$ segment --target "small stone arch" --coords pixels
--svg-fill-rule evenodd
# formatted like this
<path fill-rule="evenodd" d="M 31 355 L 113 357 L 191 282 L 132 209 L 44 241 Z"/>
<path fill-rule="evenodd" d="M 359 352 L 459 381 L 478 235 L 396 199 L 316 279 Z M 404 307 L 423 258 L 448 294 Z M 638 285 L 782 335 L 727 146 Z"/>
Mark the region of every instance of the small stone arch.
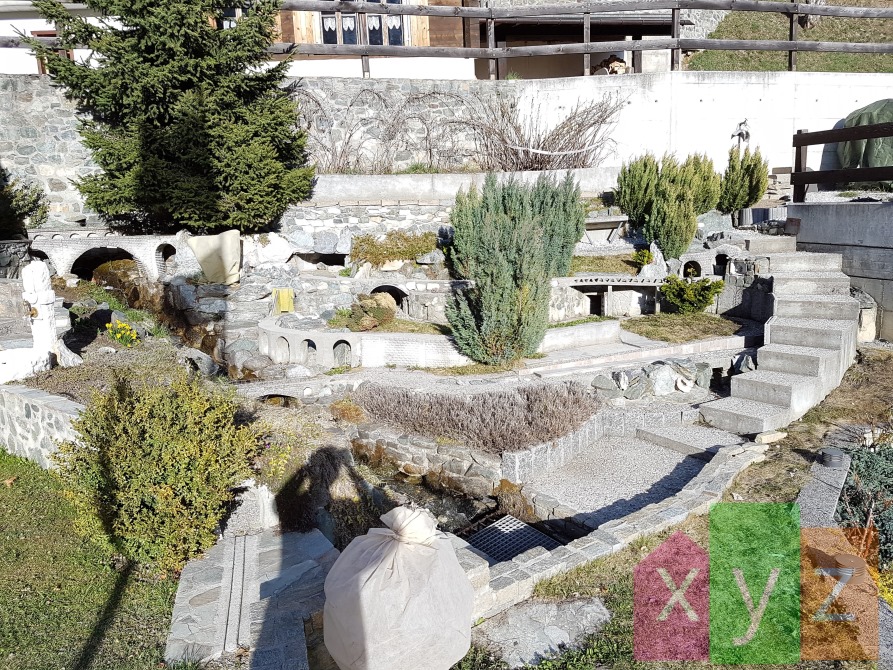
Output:
<path fill-rule="evenodd" d="M 273 394 L 261 396 L 257 399 L 264 404 L 282 407 L 289 407 L 298 406 L 302 404 L 299 399 L 289 395 Z"/>
<path fill-rule="evenodd" d="M 290 345 L 288 339 L 284 337 L 279 337 L 273 345 L 273 359 L 275 363 L 282 364 L 291 362 L 290 359 Z"/>
<path fill-rule="evenodd" d="M 683 277 L 688 278 L 696 278 L 702 276 L 702 272 L 701 265 L 697 262 L 692 260 L 685 263 L 682 269 L 682 273 Z"/>
<path fill-rule="evenodd" d="M 727 266 L 728 268 L 729 256 L 726 254 L 717 254 L 714 260 L 713 270 L 713 274 L 721 277 L 725 277 Z"/>
<path fill-rule="evenodd" d="M 170 273 L 168 270 L 169 263 L 176 263 L 176 257 L 177 253 L 176 249 L 172 244 L 164 243 L 157 247 L 155 253 L 156 263 L 159 275 L 162 276 Z"/>
<path fill-rule="evenodd" d="M 87 250 L 79 256 L 78 256 L 71 266 L 70 272 L 80 278 L 88 281 L 92 279 L 94 270 L 101 265 L 107 262 L 119 260 L 131 260 L 135 261 L 139 264 L 137 260 L 130 252 L 118 247 L 97 247 Z"/>
<path fill-rule="evenodd" d="M 335 363 L 335 367 L 352 367 L 352 349 L 350 343 L 344 340 L 338 340 L 333 347 L 333 354 Z"/>
<path fill-rule="evenodd" d="M 404 310 L 405 304 L 405 300 L 409 297 L 407 292 L 393 285 L 382 285 L 373 289 L 370 293 L 373 295 L 377 293 L 387 293 L 394 299 L 398 309 Z"/>
<path fill-rule="evenodd" d="M 317 347 L 315 341 L 308 339 L 301 341 L 300 350 L 302 361 L 304 365 L 315 365 L 317 358 Z"/>

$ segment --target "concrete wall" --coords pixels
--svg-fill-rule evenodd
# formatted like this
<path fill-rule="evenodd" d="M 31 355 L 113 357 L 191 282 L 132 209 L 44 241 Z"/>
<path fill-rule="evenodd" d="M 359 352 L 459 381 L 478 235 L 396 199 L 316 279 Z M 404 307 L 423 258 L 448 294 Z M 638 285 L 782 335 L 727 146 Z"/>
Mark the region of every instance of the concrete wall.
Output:
<path fill-rule="evenodd" d="M 852 286 L 862 289 L 871 295 L 878 304 L 877 335 L 882 339 L 893 340 L 893 202 L 883 203 L 844 203 L 824 204 L 818 203 L 792 204 L 788 206 L 788 216 L 802 220 L 797 240 L 797 250 L 820 252 L 841 253 L 843 260 L 843 270 L 851 279 Z"/>
<path fill-rule="evenodd" d="M 27 387 L 14 385 L 0 387 L 0 444 L 11 454 L 31 460 L 46 469 L 53 467 L 50 457 L 56 450 L 58 442 L 76 440 L 76 435 L 70 423 L 85 409 L 79 404 L 65 398 Z"/>

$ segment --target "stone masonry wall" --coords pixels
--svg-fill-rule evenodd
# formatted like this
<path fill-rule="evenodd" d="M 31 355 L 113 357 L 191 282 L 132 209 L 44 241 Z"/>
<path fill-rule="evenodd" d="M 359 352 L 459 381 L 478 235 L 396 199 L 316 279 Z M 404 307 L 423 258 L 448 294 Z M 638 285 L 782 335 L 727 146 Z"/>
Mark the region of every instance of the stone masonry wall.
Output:
<path fill-rule="evenodd" d="M 76 434 L 71 424 L 84 408 L 79 404 L 58 396 L 23 386 L 0 386 L 0 442 L 9 453 L 33 461 L 45 469 L 53 468 L 50 456 L 56 451 L 58 442 L 76 440 Z"/>

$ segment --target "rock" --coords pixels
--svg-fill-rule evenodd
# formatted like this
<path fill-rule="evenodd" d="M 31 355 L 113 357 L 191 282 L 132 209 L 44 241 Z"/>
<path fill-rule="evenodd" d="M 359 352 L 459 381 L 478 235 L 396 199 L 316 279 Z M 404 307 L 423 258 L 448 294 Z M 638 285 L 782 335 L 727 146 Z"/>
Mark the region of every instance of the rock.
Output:
<path fill-rule="evenodd" d="M 371 263 L 365 261 L 356 271 L 353 276 L 354 279 L 368 279 L 371 277 L 372 267 Z"/>
<path fill-rule="evenodd" d="M 384 272 L 390 272 L 399 271 L 403 266 L 405 262 L 404 260 L 391 260 L 383 264 L 379 269 Z"/>
<path fill-rule="evenodd" d="M 396 300 L 389 293 L 383 292 L 378 292 L 371 295 L 373 300 L 379 307 L 381 307 L 396 312 L 397 308 Z"/>
<path fill-rule="evenodd" d="M 314 244 L 315 244 L 313 235 L 302 230 L 297 230 L 286 233 L 285 235 L 297 253 L 308 253 L 314 251 Z"/>
<path fill-rule="evenodd" d="M 696 364 L 690 361 L 675 359 L 670 359 L 667 362 L 679 376 L 685 377 L 687 379 L 693 381 L 696 379 L 698 371 Z"/>
<path fill-rule="evenodd" d="M 655 369 L 647 376 L 653 387 L 653 392 L 655 396 L 661 396 L 668 395 L 676 390 L 676 386 L 677 374 L 670 365 L 665 364 L 661 365 L 657 365 Z"/>
<path fill-rule="evenodd" d="M 609 620 L 611 615 L 598 597 L 559 602 L 528 602 L 517 605 L 475 627 L 471 633 L 476 644 L 494 649 L 509 667 L 514 668 L 538 663 L 542 660 L 559 654 L 564 646 L 571 646 L 585 636 L 597 633 Z"/>
<path fill-rule="evenodd" d="M 629 374 L 626 371 L 623 370 L 612 373 L 612 377 L 618 388 L 622 391 L 626 391 L 630 382 Z"/>
<path fill-rule="evenodd" d="M 597 375 L 593 380 L 591 385 L 596 389 L 609 390 L 617 390 L 617 384 L 610 378 L 604 375 Z"/>
<path fill-rule="evenodd" d="M 61 338 L 56 341 L 54 349 L 56 364 L 64 368 L 75 367 L 83 363 L 83 358 L 70 350 Z"/>
<path fill-rule="evenodd" d="M 285 371 L 285 379 L 300 379 L 314 376 L 314 372 L 302 365 L 289 365 Z"/>
<path fill-rule="evenodd" d="M 643 373 L 639 373 L 630 380 L 628 386 L 622 395 L 625 399 L 636 400 L 653 393 L 653 385 L 650 379 Z"/>
<path fill-rule="evenodd" d="M 271 380 L 276 380 L 285 378 L 286 374 L 286 366 L 281 364 L 275 364 L 264 368 L 257 373 L 257 376 L 261 379 L 270 381 Z"/>
<path fill-rule="evenodd" d="M 731 362 L 733 371 L 736 374 L 740 374 L 756 370 L 757 368 L 753 357 L 748 354 L 741 354 L 735 358 L 733 358 Z"/>
<path fill-rule="evenodd" d="M 220 366 L 207 354 L 197 349 L 191 348 L 185 348 L 178 351 L 177 360 L 182 364 L 186 364 L 195 369 L 205 376 L 216 376 L 220 371 Z"/>
<path fill-rule="evenodd" d="M 787 433 L 782 431 L 773 430 L 771 431 L 767 431 L 757 434 L 753 440 L 758 444 L 769 444 L 780 441 L 787 437 Z"/>
<path fill-rule="evenodd" d="M 685 377 L 679 376 L 676 380 L 676 390 L 686 393 L 690 392 L 695 386 L 694 381 Z"/>
<path fill-rule="evenodd" d="M 335 253 L 336 248 L 339 239 L 337 235 L 331 232 L 323 231 L 321 232 L 314 233 L 314 246 L 313 251 L 322 254 L 330 254 Z"/>
<path fill-rule="evenodd" d="M 709 388 L 713 375 L 712 367 L 708 363 L 700 362 L 695 364 L 697 372 L 695 380 L 695 384 L 703 388 Z"/>
<path fill-rule="evenodd" d="M 445 261 L 445 254 L 439 249 L 435 249 L 430 252 L 417 256 L 415 262 L 421 265 L 434 265 L 443 264 Z"/>
<path fill-rule="evenodd" d="M 661 280 L 667 277 L 667 266 L 663 254 L 655 242 L 651 242 L 650 251 L 653 257 L 652 262 L 647 265 L 643 266 L 638 274 L 639 277 L 647 279 Z"/>
<path fill-rule="evenodd" d="M 101 355 L 108 355 L 115 354 L 118 352 L 112 347 L 105 346 L 94 349 L 94 353 Z"/>
<path fill-rule="evenodd" d="M 69 273 L 62 275 L 62 279 L 63 279 L 67 288 L 73 288 L 77 286 L 80 279 L 76 275 Z"/>
<path fill-rule="evenodd" d="M 349 254 L 352 248 L 352 243 L 353 233 L 347 229 L 343 229 L 340 234 L 335 249 L 335 253 L 342 254 Z"/>
<path fill-rule="evenodd" d="M 671 259 L 667 261 L 668 275 L 679 275 L 680 271 L 683 266 L 682 262 L 678 259 Z"/>
<path fill-rule="evenodd" d="M 253 372 L 257 372 L 273 364 L 272 360 L 268 356 L 260 354 L 254 354 L 242 362 L 240 367 L 245 370 L 248 370 Z"/>

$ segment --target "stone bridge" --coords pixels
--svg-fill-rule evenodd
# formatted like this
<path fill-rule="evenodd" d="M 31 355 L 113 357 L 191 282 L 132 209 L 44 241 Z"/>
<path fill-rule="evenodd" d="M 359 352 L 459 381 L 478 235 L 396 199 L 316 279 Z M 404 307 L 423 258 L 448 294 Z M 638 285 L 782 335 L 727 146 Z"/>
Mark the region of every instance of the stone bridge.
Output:
<path fill-rule="evenodd" d="M 92 269 L 104 262 L 130 257 L 137 263 L 141 271 L 148 279 L 155 281 L 165 273 L 165 262 L 177 253 L 175 236 L 139 235 L 122 235 L 106 230 L 40 230 L 32 233 L 32 255 L 43 256 L 52 262 L 57 274 L 62 275 L 78 270 L 86 274 L 92 274 Z"/>

